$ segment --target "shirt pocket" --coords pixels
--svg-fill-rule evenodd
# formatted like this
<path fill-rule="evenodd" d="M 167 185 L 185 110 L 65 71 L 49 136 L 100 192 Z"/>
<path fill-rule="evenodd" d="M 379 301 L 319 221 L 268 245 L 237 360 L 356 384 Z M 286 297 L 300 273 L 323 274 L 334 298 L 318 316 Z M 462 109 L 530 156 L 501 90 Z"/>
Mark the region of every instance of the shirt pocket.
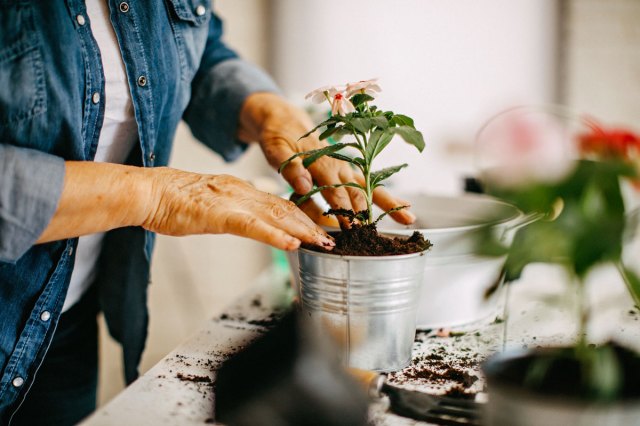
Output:
<path fill-rule="evenodd" d="M 206 45 L 208 33 L 208 24 L 211 17 L 210 2 L 207 0 L 168 0 L 169 8 L 169 16 L 176 42 L 181 69 L 181 76 L 184 81 L 190 82 L 197 71 Z"/>
<path fill-rule="evenodd" d="M 32 6 L 25 1 L 12 1 L 2 0 L 0 4 L 0 126 L 27 119 L 46 111 L 46 99 L 45 80 L 42 55 L 40 48 L 39 37 L 35 27 Z"/>

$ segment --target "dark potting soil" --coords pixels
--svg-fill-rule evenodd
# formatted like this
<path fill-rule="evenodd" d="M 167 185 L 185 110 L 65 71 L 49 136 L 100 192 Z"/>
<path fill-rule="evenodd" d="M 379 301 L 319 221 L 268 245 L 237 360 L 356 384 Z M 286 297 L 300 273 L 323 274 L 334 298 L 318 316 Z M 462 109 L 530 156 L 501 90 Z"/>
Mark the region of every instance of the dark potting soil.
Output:
<path fill-rule="evenodd" d="M 491 371 L 487 372 L 490 387 L 492 382 L 506 384 L 527 389 L 546 396 L 556 396 L 580 400 L 590 400 L 594 399 L 588 388 L 584 383 L 581 365 L 575 357 L 573 348 L 544 348 L 531 354 L 505 362 L 498 367 L 495 372 Z M 610 344 L 614 350 L 621 369 L 621 378 L 623 382 L 618 399 L 622 400 L 640 398 L 640 356 L 634 352 L 615 344 Z M 527 383 L 527 373 L 531 371 L 533 364 L 541 360 L 547 360 L 550 365 L 543 379 L 534 385 Z"/>
<path fill-rule="evenodd" d="M 425 368 L 419 368 L 411 367 L 406 371 L 404 371 L 404 376 L 410 380 L 424 380 L 430 383 L 445 384 L 443 383 L 453 382 L 463 386 L 465 390 L 475 383 L 478 379 L 478 377 L 470 374 L 466 371 L 454 367 L 446 366 L 442 370 L 438 370 Z"/>
<path fill-rule="evenodd" d="M 186 374 L 178 372 L 175 376 L 182 381 L 184 381 L 196 383 L 200 383 L 213 384 L 213 380 L 210 377 L 197 375 Z"/>
<path fill-rule="evenodd" d="M 387 377 L 390 383 L 401 385 L 425 385 L 434 386 L 445 390 L 445 395 L 455 398 L 474 399 L 478 390 L 475 384 L 480 378 L 477 371 L 484 358 L 477 354 L 470 354 L 462 356 L 448 354 L 445 347 L 441 347 L 427 354 L 422 354 L 414 357 L 410 366 L 398 372 L 390 373 Z"/>
<path fill-rule="evenodd" d="M 391 238 L 378 234 L 375 224 L 367 225 L 363 225 L 353 224 L 351 228 L 342 230 L 339 232 L 331 233 L 335 240 L 336 245 L 331 251 L 318 246 L 305 244 L 302 247 L 315 251 L 347 256 L 384 256 L 408 254 L 421 252 L 432 246 L 431 242 L 425 239 L 423 235 L 417 231 L 412 234 L 409 238 L 401 238 L 399 237 Z"/>
<path fill-rule="evenodd" d="M 474 400 L 477 394 L 466 391 L 466 388 L 460 385 L 455 385 L 449 389 L 444 395 L 451 398 L 459 399 L 463 399 Z"/>

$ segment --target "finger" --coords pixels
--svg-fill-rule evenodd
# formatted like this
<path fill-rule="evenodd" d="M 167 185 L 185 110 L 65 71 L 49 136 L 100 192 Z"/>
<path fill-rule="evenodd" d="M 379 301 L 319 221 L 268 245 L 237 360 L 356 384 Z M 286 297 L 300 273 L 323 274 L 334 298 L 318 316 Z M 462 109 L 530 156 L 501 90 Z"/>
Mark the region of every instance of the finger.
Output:
<path fill-rule="evenodd" d="M 314 222 L 292 202 L 268 194 L 269 199 L 265 204 L 267 207 L 261 210 L 260 214 L 267 214 L 261 218 L 268 223 L 284 230 L 288 233 L 305 242 L 329 248 L 335 245 L 332 238 L 320 227 Z"/>
<path fill-rule="evenodd" d="M 283 178 L 290 184 L 296 193 L 301 194 L 305 194 L 313 189 L 312 177 L 308 170 L 304 167 L 300 158 L 296 158 L 283 169 L 282 174 Z M 284 137 L 273 137 L 261 145 L 264 153 L 268 161 L 275 169 L 279 169 L 280 165 L 297 153 L 291 148 L 291 144 Z"/>
<path fill-rule="evenodd" d="M 345 187 L 350 197 L 351 203 L 355 212 L 363 211 L 367 209 L 367 203 L 366 198 L 362 190 L 357 188 L 349 187 Z M 350 168 L 345 168 L 347 169 L 340 172 L 340 176 L 341 182 L 355 182 L 357 181 L 356 177 L 354 173 Z"/>
<path fill-rule="evenodd" d="M 332 209 L 339 209 L 354 210 L 351 202 L 351 198 L 345 187 L 339 187 L 322 191 L 322 194 L 326 201 L 328 202 Z M 349 220 L 343 216 L 338 215 L 337 218 L 342 228 L 343 227 L 349 228 L 350 226 Z"/>
<path fill-rule="evenodd" d="M 329 216 L 325 215 L 323 209 L 311 198 L 298 206 L 312 221 L 320 226 L 327 227 L 332 227 L 336 228 L 339 227 L 339 223 L 335 217 L 330 215 Z"/>
<path fill-rule="evenodd" d="M 395 198 L 387 191 L 383 187 L 379 187 L 374 190 L 373 197 L 373 202 L 385 211 L 402 206 L 409 206 L 410 204 Z M 394 220 L 402 224 L 408 225 L 414 223 L 416 219 L 415 215 L 407 209 L 403 209 L 392 213 L 390 215 Z"/>
<path fill-rule="evenodd" d="M 299 239 L 276 227 L 268 224 L 254 216 L 243 214 L 232 214 L 225 219 L 225 229 L 227 233 L 245 237 L 267 244 L 279 249 L 290 251 L 298 249 L 301 243 Z"/>

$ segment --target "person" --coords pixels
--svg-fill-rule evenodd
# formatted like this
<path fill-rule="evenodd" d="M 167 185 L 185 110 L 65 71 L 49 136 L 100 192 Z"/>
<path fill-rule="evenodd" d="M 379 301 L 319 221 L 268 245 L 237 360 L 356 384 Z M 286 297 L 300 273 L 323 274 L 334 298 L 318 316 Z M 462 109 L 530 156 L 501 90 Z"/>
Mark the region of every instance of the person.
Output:
<path fill-rule="evenodd" d="M 315 136 L 297 141 L 311 126 L 308 116 L 285 101 L 273 81 L 262 71 L 244 61 L 222 42 L 222 24 L 206 0 L 131 1 L 123 0 L 73 0 L 42 2 L 28 0 L 3 2 L 0 19 L 0 424 L 75 424 L 95 409 L 97 377 L 96 313 L 102 309 L 111 334 L 122 346 L 127 383 L 136 379 L 147 330 L 146 292 L 155 233 L 174 235 L 227 233 L 251 238 L 284 250 L 294 250 L 303 242 L 331 247 L 333 243 L 325 232 L 289 201 L 259 191 L 243 180 L 232 176 L 195 174 L 166 167 L 177 124 L 184 118 L 196 138 L 231 162 L 253 142 L 258 142 L 268 162 L 275 167 L 298 151 L 324 146 Z M 325 157 L 307 170 L 297 159 L 282 172 L 297 193 L 306 193 L 314 184 L 325 185 L 354 180 L 354 171 L 342 163 Z M 330 206 L 361 210 L 366 206 L 361 194 L 347 187 L 323 192 Z M 401 203 L 385 191 L 377 191 L 375 201 L 385 210 Z M 414 217 L 407 210 L 394 213 L 396 220 L 408 224 Z"/>

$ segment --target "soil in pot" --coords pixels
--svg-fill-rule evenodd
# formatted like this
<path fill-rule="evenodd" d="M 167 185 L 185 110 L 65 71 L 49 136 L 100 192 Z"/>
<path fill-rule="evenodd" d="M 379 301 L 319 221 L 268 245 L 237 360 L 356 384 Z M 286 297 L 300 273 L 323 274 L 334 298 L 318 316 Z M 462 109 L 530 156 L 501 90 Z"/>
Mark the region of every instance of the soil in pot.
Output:
<path fill-rule="evenodd" d="M 330 233 L 335 239 L 336 246 L 330 251 L 318 246 L 306 244 L 302 247 L 315 251 L 329 253 L 346 256 L 385 256 L 409 254 L 421 252 L 426 250 L 432 246 L 431 242 L 424 238 L 423 234 L 417 231 L 412 234 L 409 238 L 401 237 L 396 237 L 392 238 L 381 235 L 377 232 L 375 224 L 363 225 L 352 223 L 351 227 L 337 232 Z"/>
<path fill-rule="evenodd" d="M 505 362 L 493 372 L 488 372 L 489 375 L 495 375 L 493 379 L 504 384 L 527 389 L 536 393 L 548 396 L 558 396 L 574 400 L 591 401 L 598 399 L 590 388 L 587 377 L 584 373 L 584 368 L 576 358 L 575 353 L 575 348 L 548 348 L 533 352 L 525 356 L 511 359 Z M 613 349 L 621 372 L 620 377 L 622 381 L 616 400 L 640 399 L 640 356 L 634 352 L 613 343 L 606 344 Z M 546 373 L 536 380 L 532 380 L 531 372 L 542 364 L 546 364 Z"/>

